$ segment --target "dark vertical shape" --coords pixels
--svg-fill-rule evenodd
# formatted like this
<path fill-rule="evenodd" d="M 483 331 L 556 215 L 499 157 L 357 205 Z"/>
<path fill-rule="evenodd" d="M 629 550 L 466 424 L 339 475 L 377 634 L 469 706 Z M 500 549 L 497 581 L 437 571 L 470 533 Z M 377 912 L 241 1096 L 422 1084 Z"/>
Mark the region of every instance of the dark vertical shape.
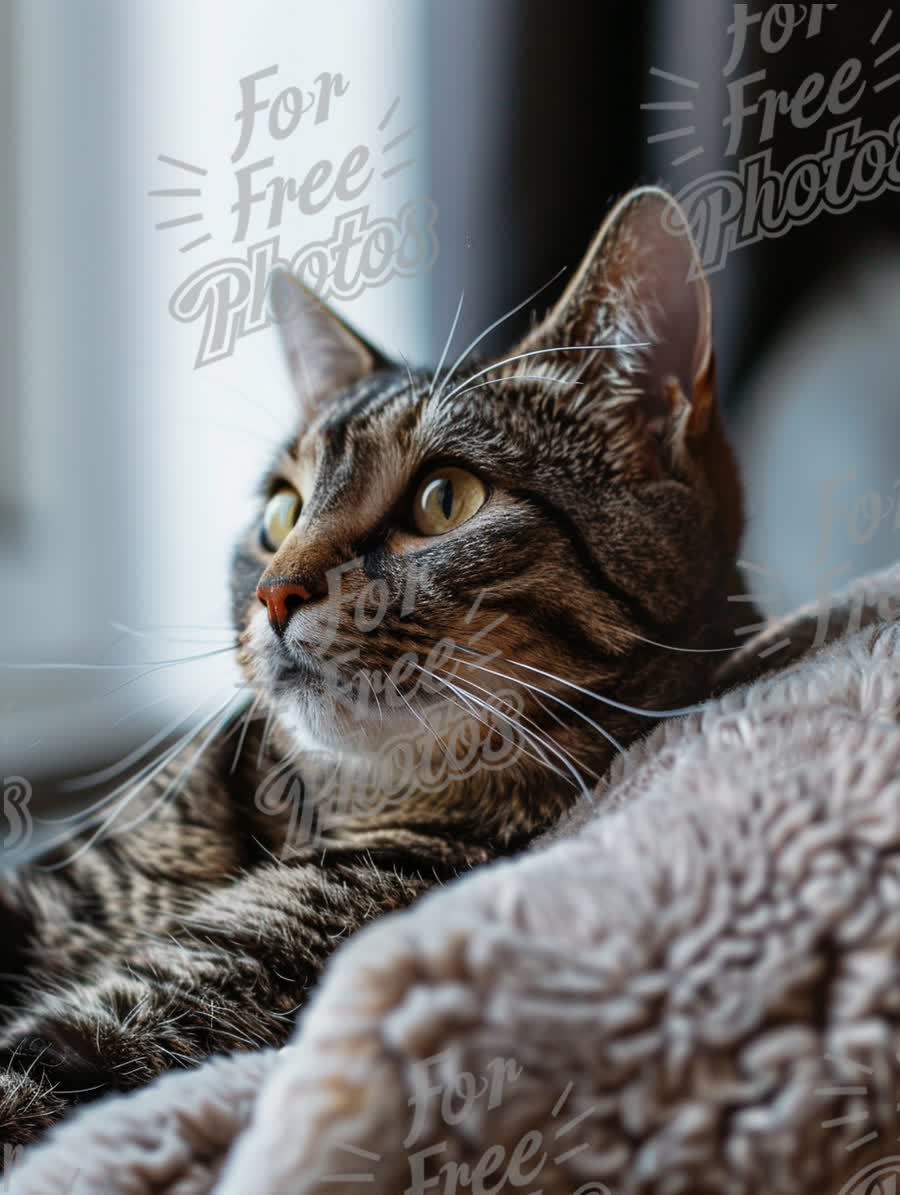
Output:
<path fill-rule="evenodd" d="M 611 200 L 642 178 L 643 164 L 638 85 L 644 70 L 646 6 L 620 1 L 570 0 L 555 5 L 542 0 L 457 0 L 433 5 L 431 15 L 433 193 L 440 210 L 441 253 L 433 274 L 433 358 L 440 356 L 463 286 L 467 300 L 454 343 L 459 352 L 478 332 L 565 267 L 575 269 Z M 528 325 L 528 310 L 512 318 L 479 347 L 502 352 Z M 566 279 L 562 278 L 533 305 L 539 312 L 559 293 Z"/>

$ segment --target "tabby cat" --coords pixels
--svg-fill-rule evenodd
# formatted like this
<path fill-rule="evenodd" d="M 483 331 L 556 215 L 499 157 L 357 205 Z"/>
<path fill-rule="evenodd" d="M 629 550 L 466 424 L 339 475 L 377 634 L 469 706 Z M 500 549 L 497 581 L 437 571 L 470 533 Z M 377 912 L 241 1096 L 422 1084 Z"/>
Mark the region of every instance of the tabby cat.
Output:
<path fill-rule="evenodd" d="M 664 192 L 646 187 L 627 196 L 611 213 L 558 303 L 508 356 L 489 365 L 466 357 L 435 376 L 389 363 L 285 274 L 273 280 L 271 299 L 300 403 L 299 426 L 265 480 L 258 518 L 236 549 L 232 604 L 241 668 L 255 700 L 239 722 L 222 723 L 201 756 L 187 746 L 141 787 L 129 793 L 129 833 L 104 836 L 90 826 L 30 869 L 0 877 L 0 1143 L 31 1143 L 78 1103 L 145 1084 L 167 1069 L 192 1066 L 214 1053 L 282 1045 L 332 950 L 365 923 L 476 865 L 520 850 L 592 786 L 621 747 L 651 727 L 653 714 L 709 697 L 713 669 L 748 609 L 727 599 L 742 592 L 735 560 L 742 528 L 742 492 L 714 399 L 710 295 L 681 212 Z"/>

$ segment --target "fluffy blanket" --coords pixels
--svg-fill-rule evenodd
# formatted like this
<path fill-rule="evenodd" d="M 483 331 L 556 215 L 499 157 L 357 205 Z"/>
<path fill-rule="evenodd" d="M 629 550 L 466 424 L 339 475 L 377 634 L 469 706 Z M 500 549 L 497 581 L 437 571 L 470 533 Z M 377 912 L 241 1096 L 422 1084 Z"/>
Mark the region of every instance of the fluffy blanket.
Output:
<path fill-rule="evenodd" d="M 652 1192 L 664 1195 L 831 1195 L 893 1190 L 900 1173 L 900 655 L 899 568 L 854 587 L 824 611 L 809 609 L 769 629 L 726 664 L 722 680 L 737 686 L 703 710 L 663 723 L 619 759 L 596 796 L 528 854 L 478 871 L 361 933 L 336 954 L 287 1051 L 214 1060 L 197 1071 L 168 1076 L 149 1089 L 87 1109 L 25 1156 L 9 1177 L 9 1195 L 299 1195 L 306 1192 L 524 1190 L 586 1195 Z"/>

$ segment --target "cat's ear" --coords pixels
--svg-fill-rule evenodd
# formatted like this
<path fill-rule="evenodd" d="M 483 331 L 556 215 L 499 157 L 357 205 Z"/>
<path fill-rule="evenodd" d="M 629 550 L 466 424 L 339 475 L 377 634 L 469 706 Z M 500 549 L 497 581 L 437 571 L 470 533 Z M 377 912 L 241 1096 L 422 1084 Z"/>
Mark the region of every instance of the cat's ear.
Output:
<path fill-rule="evenodd" d="M 272 319 L 279 330 L 290 376 L 301 405 L 305 419 L 310 420 L 329 397 L 387 363 L 382 354 L 368 343 L 322 303 L 317 296 L 286 270 L 278 269 L 272 272 L 269 287 L 269 308 Z"/>
<path fill-rule="evenodd" d="M 704 430 L 714 401 L 711 302 L 699 255 L 682 209 L 668 193 L 652 186 L 631 191 L 611 212 L 590 247 L 580 267 L 551 313 L 535 328 L 518 351 L 581 345 L 613 345 L 618 347 L 571 354 L 568 359 L 582 378 L 603 377 L 610 397 L 629 395 L 638 401 L 648 422 L 661 431 L 663 422 L 675 418 L 688 422 L 682 430 L 698 435 Z"/>
<path fill-rule="evenodd" d="M 518 351 L 541 354 L 516 363 L 522 373 L 535 372 L 583 385 L 559 387 L 562 400 L 586 407 L 587 419 L 597 420 L 619 476 L 653 480 L 675 475 L 690 483 L 702 482 L 713 496 L 730 544 L 736 548 L 743 528 L 743 501 L 738 469 L 724 430 L 715 395 L 710 292 L 685 214 L 675 200 L 662 189 L 647 187 L 633 191 L 618 203 L 602 226 L 575 276 L 548 317 L 533 330 Z M 587 345 L 616 346 L 611 348 L 575 349 Z"/>

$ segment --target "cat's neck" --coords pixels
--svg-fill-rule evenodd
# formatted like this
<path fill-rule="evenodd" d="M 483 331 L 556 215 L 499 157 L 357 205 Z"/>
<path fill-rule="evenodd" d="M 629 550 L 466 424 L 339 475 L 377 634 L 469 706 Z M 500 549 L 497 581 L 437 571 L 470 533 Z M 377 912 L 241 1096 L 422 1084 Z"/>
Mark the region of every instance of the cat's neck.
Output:
<path fill-rule="evenodd" d="M 345 836 L 396 831 L 450 834 L 474 842 L 506 844 L 529 838 L 558 819 L 579 795 L 579 787 L 569 774 L 556 774 L 531 755 L 493 740 L 468 757 L 449 758 L 445 740 L 437 749 L 419 743 L 420 753 L 373 753 L 371 757 L 335 751 L 297 751 L 285 730 L 261 720 L 250 725 L 235 774 L 242 801 L 250 804 L 256 827 L 277 853 L 289 838 L 299 847 L 337 841 Z"/>

